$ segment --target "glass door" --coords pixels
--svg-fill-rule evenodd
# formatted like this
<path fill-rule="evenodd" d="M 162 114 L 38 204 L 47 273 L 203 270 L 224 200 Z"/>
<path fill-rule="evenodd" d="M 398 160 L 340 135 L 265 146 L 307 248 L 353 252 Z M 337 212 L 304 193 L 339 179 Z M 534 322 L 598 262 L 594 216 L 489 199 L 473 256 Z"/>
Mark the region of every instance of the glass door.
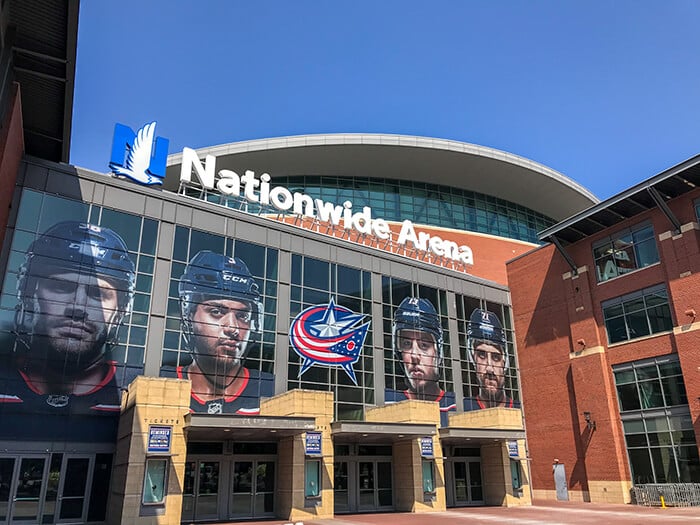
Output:
<path fill-rule="evenodd" d="M 453 464 L 454 480 L 454 491 L 455 505 L 459 506 L 483 504 L 483 488 L 481 472 L 481 463 L 479 458 L 471 458 L 464 460 L 455 460 Z"/>
<path fill-rule="evenodd" d="M 358 511 L 364 511 L 385 510 L 393 507 L 392 468 L 391 461 L 386 461 L 375 460 L 371 461 L 358 461 L 359 478 L 359 500 Z"/>
<path fill-rule="evenodd" d="M 256 518 L 274 515 L 275 464 L 273 460 L 264 461 L 244 460 L 237 460 L 233 462 L 232 473 L 232 487 L 230 505 L 230 519 L 251 518 Z"/>
<path fill-rule="evenodd" d="M 182 516 L 182 521 L 191 521 L 214 520 L 219 518 L 218 510 L 220 479 L 220 462 L 194 459 L 189 459 L 185 464 L 185 477 L 183 489 Z"/>
<path fill-rule="evenodd" d="M 14 478 L 15 458 L 13 457 L 7 457 L 5 458 L 0 458 L 0 523 L 4 523 L 8 520 L 10 509 L 12 487 L 12 483 Z"/>
<path fill-rule="evenodd" d="M 375 510 L 376 506 L 375 499 L 375 483 L 374 462 L 368 461 L 362 461 L 358 463 L 359 475 L 359 504 L 358 509 L 361 511 L 370 511 Z"/>
<path fill-rule="evenodd" d="M 71 455 L 64 458 L 60 483 L 58 490 L 58 523 L 85 521 L 87 510 L 88 490 L 92 469 L 92 456 L 77 456 Z M 52 476 L 49 476 L 49 483 L 52 483 Z"/>
<path fill-rule="evenodd" d="M 11 492 L 11 500 L 8 513 L 9 523 L 17 523 L 30 524 L 39 523 L 44 486 L 45 475 L 47 467 L 47 457 L 25 457 L 18 458 L 19 464 L 14 477 L 14 488 Z"/>
<path fill-rule="evenodd" d="M 462 461 L 457 461 L 453 463 L 454 475 L 454 483 L 455 505 L 467 505 L 469 502 L 469 483 L 466 462 Z"/>
<path fill-rule="evenodd" d="M 469 502 L 472 504 L 484 504 L 483 495 L 483 486 L 481 472 L 481 463 L 480 459 L 474 459 L 476 458 L 468 460 L 469 484 Z"/>
<path fill-rule="evenodd" d="M 334 463 L 334 512 L 337 513 L 349 512 L 350 508 L 349 509 L 348 478 L 348 461 L 339 461 Z"/>

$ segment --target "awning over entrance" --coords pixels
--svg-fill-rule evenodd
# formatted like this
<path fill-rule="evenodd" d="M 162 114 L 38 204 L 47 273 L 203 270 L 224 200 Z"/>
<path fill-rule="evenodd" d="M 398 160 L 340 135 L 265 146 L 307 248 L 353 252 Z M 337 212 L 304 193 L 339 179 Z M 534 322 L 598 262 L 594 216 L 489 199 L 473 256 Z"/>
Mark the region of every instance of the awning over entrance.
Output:
<path fill-rule="evenodd" d="M 236 440 L 257 439 L 277 439 L 281 437 L 296 435 L 315 430 L 315 418 L 297 417 L 250 416 L 252 417 L 230 416 L 218 414 L 192 414 L 185 415 L 185 431 L 189 439 L 224 440 L 235 438 Z"/>
<path fill-rule="evenodd" d="M 332 435 L 334 439 L 340 439 L 354 442 L 369 443 L 383 443 L 401 441 L 415 438 L 423 436 L 432 436 L 436 434 L 436 425 L 426 424 L 358 422 L 336 422 L 331 424 Z"/>
<path fill-rule="evenodd" d="M 475 446 L 496 441 L 525 439 L 525 430 L 505 429 L 461 428 L 454 428 L 448 427 L 439 429 L 440 438 L 443 444 L 459 444 L 463 445 L 467 443 Z"/>

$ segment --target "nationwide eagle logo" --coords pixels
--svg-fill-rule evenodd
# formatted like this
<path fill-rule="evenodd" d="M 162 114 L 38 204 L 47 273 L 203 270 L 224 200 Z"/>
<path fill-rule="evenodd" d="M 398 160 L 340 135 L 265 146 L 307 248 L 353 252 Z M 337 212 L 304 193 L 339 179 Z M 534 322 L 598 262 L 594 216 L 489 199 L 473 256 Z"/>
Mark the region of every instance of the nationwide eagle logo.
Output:
<path fill-rule="evenodd" d="M 357 381 L 352 366 L 358 361 L 366 337 L 370 322 L 363 323 L 365 315 L 357 314 L 346 308 L 336 305 L 332 299 L 328 304 L 315 305 L 306 309 L 296 316 L 290 327 L 290 341 L 295 351 L 304 360 L 298 375 L 300 378 L 312 365 L 317 364 L 328 367 L 341 367 L 357 386 Z"/>
<path fill-rule="evenodd" d="M 165 174 L 169 140 L 155 136 L 156 122 L 151 122 L 142 127 L 135 133 L 127 126 L 120 124 L 116 124 L 114 134 L 111 157 L 109 165 L 114 175 L 120 177 L 125 177 L 143 185 L 162 185 Z"/>

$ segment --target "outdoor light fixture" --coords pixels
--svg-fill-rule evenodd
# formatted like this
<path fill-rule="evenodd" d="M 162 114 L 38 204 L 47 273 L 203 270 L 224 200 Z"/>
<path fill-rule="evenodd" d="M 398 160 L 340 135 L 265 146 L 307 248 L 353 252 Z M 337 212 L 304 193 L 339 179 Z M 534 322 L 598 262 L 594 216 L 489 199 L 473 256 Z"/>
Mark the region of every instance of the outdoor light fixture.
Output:
<path fill-rule="evenodd" d="M 689 307 L 685 310 L 685 315 L 690 318 L 694 321 L 696 317 L 696 312 L 693 308 Z"/>
<path fill-rule="evenodd" d="M 596 430 L 596 425 L 595 421 L 592 420 L 591 413 L 587 411 L 583 412 L 584 419 L 588 428 L 593 431 L 594 430 Z"/>

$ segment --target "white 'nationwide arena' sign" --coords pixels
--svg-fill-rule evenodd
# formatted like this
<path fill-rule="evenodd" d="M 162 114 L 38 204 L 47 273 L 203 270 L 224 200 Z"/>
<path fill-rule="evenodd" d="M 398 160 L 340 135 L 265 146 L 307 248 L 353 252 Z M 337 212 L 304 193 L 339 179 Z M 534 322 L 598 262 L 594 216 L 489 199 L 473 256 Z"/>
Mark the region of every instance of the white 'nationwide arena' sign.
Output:
<path fill-rule="evenodd" d="M 231 170 L 225 169 L 216 171 L 216 157 L 208 154 L 202 164 L 195 150 L 183 147 L 180 177 L 180 182 L 190 185 L 199 185 L 205 189 L 217 191 L 224 195 L 242 196 L 251 203 L 271 206 L 278 210 L 312 218 L 364 234 L 372 235 L 384 240 L 392 239 L 392 230 L 385 219 L 372 217 L 372 209 L 366 206 L 360 211 L 354 211 L 352 201 L 346 201 L 341 205 L 323 201 L 300 192 L 292 192 L 282 185 L 270 186 L 271 176 L 265 172 L 257 178 L 254 172 L 249 170 L 242 176 Z M 474 265 L 473 254 L 470 248 L 428 233 L 417 231 L 411 220 L 404 220 L 395 242 L 400 245 L 412 244 L 417 250 L 425 251 L 463 263 Z M 196 177 L 196 183 L 192 179 L 193 173 Z"/>

